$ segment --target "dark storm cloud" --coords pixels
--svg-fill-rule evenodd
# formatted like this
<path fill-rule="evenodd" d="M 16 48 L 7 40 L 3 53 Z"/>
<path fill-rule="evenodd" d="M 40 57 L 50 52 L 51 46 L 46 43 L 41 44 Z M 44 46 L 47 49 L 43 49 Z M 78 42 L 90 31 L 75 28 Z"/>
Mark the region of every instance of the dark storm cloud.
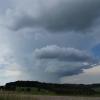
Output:
<path fill-rule="evenodd" d="M 56 0 L 54 3 L 53 0 L 49 1 L 49 3 L 48 4 L 48 0 L 40 0 L 42 1 L 36 3 L 36 0 L 35 2 L 38 9 L 34 10 L 34 7 L 30 6 L 30 7 L 28 6 L 29 9 L 31 9 L 31 14 L 29 14 L 26 6 L 26 12 L 22 13 L 24 12 L 20 9 L 20 12 L 18 16 L 17 14 L 12 18 L 13 22 L 12 25 L 10 27 L 15 30 L 19 30 L 28 27 L 36 27 L 43 28 L 50 31 L 55 31 L 72 30 L 78 30 L 80 31 L 88 29 L 93 23 L 98 16 L 99 16 L 100 6 L 100 0 L 73 0 Z M 53 5 L 48 6 L 49 4 L 50 3 Z M 29 0 L 30 3 L 31 0 Z M 55 3 L 55 5 L 52 4 Z M 13 16 L 13 13 L 12 14 Z M 40 14 L 37 14 L 38 13 Z"/>
<path fill-rule="evenodd" d="M 55 59 L 63 61 L 69 61 L 72 62 L 70 61 L 75 62 L 92 62 L 93 61 L 93 57 L 84 51 L 82 51 L 77 49 L 71 48 L 66 48 L 65 46 L 65 48 L 54 45 L 52 46 L 48 46 L 40 49 L 36 49 L 34 52 L 35 57 L 39 59 Z"/>
<path fill-rule="evenodd" d="M 100 33 L 99 26 L 100 28 L 100 21 L 98 21 L 99 17 L 100 5 L 100 0 L 10 0 L 14 3 L 11 4 L 14 6 L 9 9 L 7 9 L 7 11 L 6 15 L 1 15 L 0 18 L 0 33 L 1 37 L 0 41 L 3 42 L 1 44 L 7 44 L 9 45 L 4 47 L 10 48 L 14 58 L 11 62 L 15 64 L 15 66 L 18 71 L 16 72 L 19 77 L 19 79 L 32 80 L 36 80 L 50 82 L 59 82 L 62 77 L 75 75 L 79 74 L 83 72 L 83 69 L 88 69 L 95 66 L 91 66 L 91 65 L 97 63 L 97 58 L 96 60 L 93 54 L 93 57 L 91 53 L 91 48 L 98 42 L 100 41 L 100 37 L 98 33 Z M 88 29 L 93 30 L 90 34 L 77 34 L 83 32 L 85 33 Z M 49 32 L 51 33 L 56 32 L 61 34 L 48 34 Z M 11 76 L 15 78 L 16 77 L 12 74 Z M 8 50 L 4 48 L 5 49 L 0 51 L 3 51 Z M 9 54 L 7 54 L 6 51 L 4 56 Z M 4 69 L 3 73 L 7 70 L 5 69 Z M 3 39 L 3 34 L 4 36 L 5 39 Z M 1 62 L 2 60 L 2 55 L 1 57 Z M 68 34 L 63 34 L 63 33 L 67 33 Z M 12 71 L 12 73 L 16 73 L 14 72 Z M 7 62 L 6 59 L 5 62 Z"/>
<path fill-rule="evenodd" d="M 78 75 L 82 73 L 83 73 L 83 69 L 87 69 L 92 68 L 88 65 L 82 66 L 81 64 L 81 66 L 75 69 L 67 71 L 66 69 L 68 68 L 64 69 L 66 70 L 56 72 L 54 73 L 58 75 L 58 79 L 63 78 L 61 77 L 69 76 Z M 66 67 L 67 67 L 67 66 L 66 65 Z"/>
<path fill-rule="evenodd" d="M 76 49 L 74 48 L 60 47 L 56 45 L 50 45 L 52 46 L 47 46 L 39 49 L 35 49 L 33 53 L 34 61 L 34 66 L 37 70 L 40 75 L 39 76 L 37 75 L 39 80 L 46 81 L 44 80 L 51 82 L 56 82 L 60 81 L 61 78 L 66 76 L 70 76 L 77 75 L 83 72 L 83 69 L 88 69 L 92 67 L 91 65 L 95 63 L 96 60 L 95 59 L 92 55 L 82 50 Z M 31 68 L 31 71 L 27 72 L 30 73 L 31 73 L 32 70 Z M 52 77 L 51 79 L 48 77 Z"/>

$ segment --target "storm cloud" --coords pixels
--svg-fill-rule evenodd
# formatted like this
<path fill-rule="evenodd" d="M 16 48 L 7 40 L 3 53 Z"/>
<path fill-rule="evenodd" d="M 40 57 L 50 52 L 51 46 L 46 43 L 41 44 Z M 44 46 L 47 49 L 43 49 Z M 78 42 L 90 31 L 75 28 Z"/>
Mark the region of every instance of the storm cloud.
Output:
<path fill-rule="evenodd" d="M 4 1 L 0 0 L 0 4 L 2 4 L 0 11 L 0 67 L 1 73 L 8 73 L 5 75 L 1 74 L 0 78 L 5 82 L 6 80 L 8 81 L 12 81 L 16 79 L 21 80 L 35 80 L 49 82 L 60 82 L 61 78 L 70 76 L 74 77 L 74 75 L 79 75 L 79 77 L 81 73 L 86 73 L 82 70 L 91 70 L 92 67 L 99 62 L 100 54 L 97 55 L 97 52 L 99 52 L 99 49 L 94 50 L 93 52 L 93 48 L 99 48 L 98 44 L 100 44 L 100 34 L 99 36 L 100 30 L 100 0 L 5 0 Z M 7 1 L 6 5 L 5 3 Z M 55 34 L 52 33 L 57 33 Z"/>
<path fill-rule="evenodd" d="M 7 12 L 7 20 L 9 20 L 9 24 L 8 27 L 14 30 L 18 30 L 26 28 L 42 28 L 48 31 L 56 32 L 63 31 L 73 31 L 71 30 L 79 31 L 88 30 L 92 25 L 96 18 L 98 18 L 100 15 L 99 10 L 100 12 L 100 1 L 98 0 L 94 1 L 94 0 L 59 0 L 52 1 L 54 0 L 31 0 L 25 1 L 27 0 L 22 1 L 21 0 L 19 5 L 19 0 L 18 1 L 14 0 L 17 2 L 15 2 L 17 6 L 16 5 L 16 9 L 11 9 L 11 10 Z M 29 4 L 30 6 L 26 5 Z M 23 4 L 24 1 L 24 6 Z"/>
<path fill-rule="evenodd" d="M 90 54 L 84 51 L 73 48 L 60 47 L 55 45 L 51 45 L 53 46 L 47 46 L 43 48 L 39 49 L 37 49 L 35 50 L 33 55 L 37 56 L 36 57 L 36 58 L 41 59 L 53 59 L 51 60 L 55 59 L 63 61 L 69 61 L 72 62 L 70 61 L 75 62 L 93 62 L 93 58 L 92 60 L 93 57 L 90 55 L 88 55 Z"/>
<path fill-rule="evenodd" d="M 52 46 L 47 46 L 39 49 L 35 49 L 33 53 L 34 63 L 34 68 L 32 69 L 36 70 L 37 68 L 38 73 L 41 73 L 41 75 L 46 75 L 42 77 L 38 76 L 40 77 L 37 79 L 44 81 L 42 80 L 46 81 L 44 80 L 51 82 L 53 82 L 55 79 L 55 82 L 59 82 L 62 77 L 66 76 L 70 76 L 79 74 L 83 72 L 83 69 L 88 69 L 94 66 L 90 66 L 94 63 L 95 63 L 94 57 L 90 54 L 84 51 L 73 48 L 60 47 L 56 45 L 50 45 Z M 51 78 L 48 77 L 53 77 Z"/>

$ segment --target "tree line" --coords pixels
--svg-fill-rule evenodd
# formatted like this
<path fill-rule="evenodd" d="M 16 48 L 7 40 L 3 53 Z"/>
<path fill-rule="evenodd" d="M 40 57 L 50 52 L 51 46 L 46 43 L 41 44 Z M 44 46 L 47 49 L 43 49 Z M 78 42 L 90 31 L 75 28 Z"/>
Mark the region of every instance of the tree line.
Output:
<path fill-rule="evenodd" d="M 96 94 L 96 91 L 92 88 L 96 87 L 100 87 L 100 84 L 93 84 L 89 85 L 77 84 L 60 84 L 48 83 L 44 83 L 36 81 L 15 81 L 17 82 L 12 82 L 8 83 L 4 86 L 0 87 L 0 89 L 7 91 L 16 91 L 17 86 L 18 87 L 20 88 L 24 87 L 22 88 L 26 87 L 25 88 L 27 87 L 26 91 L 30 91 L 33 87 L 38 89 L 38 91 L 42 91 L 40 90 L 43 89 L 54 92 L 55 93 L 61 95 L 59 94 L 64 95 L 91 95 Z"/>

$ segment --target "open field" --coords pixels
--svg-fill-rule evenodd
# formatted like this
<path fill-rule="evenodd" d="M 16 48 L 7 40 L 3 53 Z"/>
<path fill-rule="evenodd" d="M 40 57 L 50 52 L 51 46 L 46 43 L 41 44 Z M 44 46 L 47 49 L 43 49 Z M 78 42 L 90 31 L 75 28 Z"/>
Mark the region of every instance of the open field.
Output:
<path fill-rule="evenodd" d="M 0 100 L 100 100 L 100 97 L 76 97 L 78 96 L 74 97 L 76 96 L 47 96 L 33 95 L 29 95 L 15 94 L 0 94 Z"/>

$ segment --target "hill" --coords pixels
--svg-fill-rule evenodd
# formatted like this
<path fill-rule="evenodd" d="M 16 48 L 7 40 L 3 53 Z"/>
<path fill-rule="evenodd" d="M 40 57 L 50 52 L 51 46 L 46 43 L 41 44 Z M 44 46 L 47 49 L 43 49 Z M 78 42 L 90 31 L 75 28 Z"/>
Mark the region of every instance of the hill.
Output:
<path fill-rule="evenodd" d="M 5 91 L 10 91 L 25 92 L 35 94 L 43 94 L 56 95 L 54 94 L 59 95 L 93 95 L 100 94 L 100 84 L 93 84 L 89 85 L 79 84 L 57 84 L 49 83 L 45 83 L 34 81 L 15 81 L 17 82 L 12 82 L 8 83 L 4 86 L 0 87 L 0 89 L 4 90 Z"/>

